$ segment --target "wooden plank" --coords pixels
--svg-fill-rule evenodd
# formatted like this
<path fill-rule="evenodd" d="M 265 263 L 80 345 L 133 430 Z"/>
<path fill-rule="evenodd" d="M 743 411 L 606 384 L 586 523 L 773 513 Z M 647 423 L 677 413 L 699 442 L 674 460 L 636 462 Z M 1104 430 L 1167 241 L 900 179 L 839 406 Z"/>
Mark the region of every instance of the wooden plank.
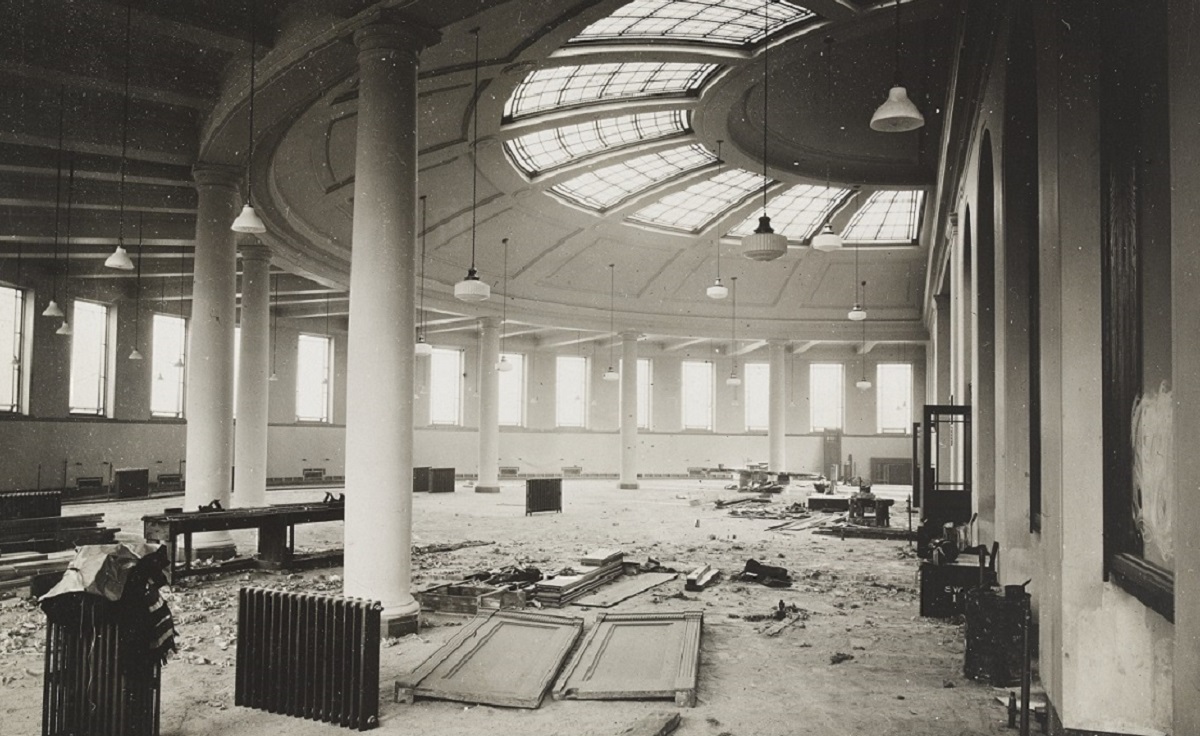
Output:
<path fill-rule="evenodd" d="M 528 612 L 501 611 L 478 615 L 409 675 L 396 681 L 396 699 L 411 703 L 415 697 L 422 697 L 512 707 L 537 708 L 582 631 L 583 619 Z"/>
<path fill-rule="evenodd" d="M 703 611 L 690 611 L 676 613 L 622 614 L 603 613 L 555 684 L 552 695 L 556 699 L 628 699 L 673 698 L 678 706 L 695 706 Z"/>
<path fill-rule="evenodd" d="M 679 712 L 671 713 L 653 713 L 645 716 L 621 732 L 620 736 L 669 736 L 677 729 L 681 721 L 681 716 Z"/>
<path fill-rule="evenodd" d="M 580 564 L 586 566 L 601 567 L 613 562 L 618 561 L 623 558 L 623 551 L 615 549 L 600 549 L 592 552 L 580 559 Z"/>
<path fill-rule="evenodd" d="M 585 607 L 601 607 L 606 608 L 660 585 L 677 577 L 677 573 L 656 573 L 652 572 L 619 578 L 610 585 L 574 601 L 574 605 Z"/>

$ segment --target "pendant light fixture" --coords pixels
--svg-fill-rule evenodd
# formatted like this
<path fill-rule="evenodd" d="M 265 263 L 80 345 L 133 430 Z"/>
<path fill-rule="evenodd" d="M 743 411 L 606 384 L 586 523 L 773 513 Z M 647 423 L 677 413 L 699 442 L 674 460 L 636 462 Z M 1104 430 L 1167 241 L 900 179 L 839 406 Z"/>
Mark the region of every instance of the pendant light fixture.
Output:
<path fill-rule="evenodd" d="M 509 238 L 502 239 L 503 251 L 503 271 L 502 275 L 503 279 L 502 309 L 500 347 L 500 357 L 495 367 L 499 372 L 507 372 L 512 370 L 513 365 L 507 361 L 504 352 L 504 347 L 507 319 L 506 315 L 507 309 L 507 277 L 508 271 L 507 267 Z"/>
<path fill-rule="evenodd" d="M 863 304 L 865 300 L 865 280 L 861 282 L 862 288 L 861 297 L 859 291 L 859 254 L 862 246 L 856 246 L 854 250 L 855 252 L 855 264 L 854 268 L 855 280 L 855 301 L 847 316 L 851 321 L 862 321 L 866 319 L 867 314 Z"/>
<path fill-rule="evenodd" d="M 185 278 L 186 271 L 185 266 L 185 249 L 180 249 L 179 265 L 180 269 L 179 280 L 179 296 L 178 317 L 181 330 L 180 353 L 173 365 L 173 367 L 181 369 L 185 367 L 185 362 L 184 357 L 186 349 L 186 323 L 184 317 L 184 300 Z"/>
<path fill-rule="evenodd" d="M 66 217 L 65 254 L 63 274 L 63 305 L 69 304 L 69 282 L 71 249 L 73 190 L 75 167 L 73 158 L 69 162 L 69 170 L 66 199 Z M 63 320 L 56 332 L 57 335 L 69 336 L 74 333 L 65 314 Z"/>
<path fill-rule="evenodd" d="M 278 290 L 278 282 L 279 274 L 275 273 L 273 281 L 271 319 L 271 371 L 268 380 L 272 382 L 278 381 L 278 377 L 275 369 L 276 363 L 277 329 L 278 310 L 277 306 Z"/>
<path fill-rule="evenodd" d="M 59 234 L 61 199 L 62 161 L 65 116 L 64 93 L 65 87 L 60 86 L 59 105 L 59 112 L 58 145 L 56 175 L 56 196 L 54 224 L 52 283 L 52 297 L 41 315 L 53 318 L 64 318 L 65 314 L 57 302 Z"/>
<path fill-rule="evenodd" d="M 617 381 L 619 378 L 619 374 L 614 367 L 613 354 L 615 338 L 615 264 L 609 264 L 610 274 L 610 329 L 609 360 L 608 367 L 604 373 L 602 378 L 606 381 Z"/>
<path fill-rule="evenodd" d="M 737 276 L 731 278 L 732 288 L 731 311 L 731 343 L 730 352 L 733 362 L 730 376 L 726 379 L 725 384 L 732 386 L 739 386 L 742 382 L 738 370 L 736 326 L 736 286 Z"/>
<path fill-rule="evenodd" d="M 763 7 L 763 139 L 762 155 L 763 159 L 763 214 L 755 231 L 742 239 L 743 255 L 753 260 L 762 261 L 773 260 L 783 255 L 787 249 L 787 238 L 783 235 L 775 232 L 771 227 L 766 208 L 769 180 L 767 174 L 768 108 L 769 74 L 769 10 L 770 4 L 769 0 L 764 0 Z"/>
<path fill-rule="evenodd" d="M 132 1 L 127 0 L 126 5 L 125 50 L 122 112 L 121 153 L 119 187 L 119 217 L 117 245 L 113 253 L 104 262 L 105 267 L 120 270 L 133 270 L 134 266 L 124 246 L 124 221 L 125 183 L 127 167 L 128 124 L 129 112 L 129 82 L 131 54 L 131 21 Z"/>
<path fill-rule="evenodd" d="M 706 289 L 706 295 L 715 300 L 720 300 L 726 298 L 729 290 L 722 282 L 720 272 L 721 251 L 720 246 L 720 233 L 718 228 L 714 227 L 714 244 L 716 252 L 716 275 L 715 282 Z M 717 140 L 717 179 L 721 174 L 723 161 L 721 155 L 723 140 Z"/>
<path fill-rule="evenodd" d="M 425 332 L 426 313 L 424 305 L 425 298 L 426 241 L 427 221 L 427 197 L 423 195 L 419 197 L 421 213 L 421 266 L 419 279 L 420 299 L 419 319 L 420 323 L 417 332 L 417 337 L 414 347 L 415 356 L 428 356 L 432 354 L 434 348 L 426 341 Z"/>
<path fill-rule="evenodd" d="M 831 223 L 832 213 L 830 219 L 826 221 L 820 232 L 812 240 L 811 245 L 815 250 L 826 252 L 842 249 L 842 239 L 834 230 Z M 825 38 L 826 74 L 826 119 L 832 121 L 833 117 L 832 102 L 832 57 L 834 40 L 831 36 Z M 831 161 L 827 159 L 826 166 L 826 190 L 831 189 Z"/>
<path fill-rule="evenodd" d="M 914 103 L 909 99 L 907 91 L 900 78 L 900 0 L 895 1 L 895 74 L 893 84 L 889 91 L 887 100 L 876 109 L 870 122 L 870 129 L 881 132 L 905 132 L 915 130 L 924 125 L 924 118 Z"/>
<path fill-rule="evenodd" d="M 480 57 L 479 28 L 475 28 L 471 32 L 475 37 L 474 92 L 475 97 L 472 110 L 473 120 L 472 163 L 471 264 L 466 277 L 454 286 L 454 296 L 461 301 L 474 302 L 486 300 L 490 297 L 490 288 L 488 284 L 480 280 L 475 266 L 476 248 L 477 200 L 478 160 L 478 109 L 480 101 L 479 74 Z"/>
<path fill-rule="evenodd" d="M 253 157 L 256 50 L 256 35 L 254 31 L 253 15 L 251 10 L 250 17 L 250 81 L 246 165 L 247 188 L 246 193 L 246 201 L 241 212 L 232 224 L 231 228 L 234 232 L 260 234 L 266 232 L 266 227 L 252 206 Z"/>
<path fill-rule="evenodd" d="M 134 315 L 135 321 L 134 346 L 127 359 L 134 360 L 143 360 L 143 356 L 138 347 L 140 340 L 140 310 L 142 251 L 143 245 L 143 218 L 139 213 L 138 224 L 138 241 L 136 270 Z"/>
<path fill-rule="evenodd" d="M 865 344 L 865 333 L 866 329 L 865 316 L 865 309 L 864 311 L 864 319 L 860 320 L 862 323 L 862 337 L 860 345 L 860 358 L 861 374 L 860 378 L 855 385 L 861 392 L 870 389 L 872 385 L 865 375 L 865 357 L 866 353 Z M 865 289 L 866 283 L 864 280 L 863 285 L 864 299 L 865 301 Z"/>

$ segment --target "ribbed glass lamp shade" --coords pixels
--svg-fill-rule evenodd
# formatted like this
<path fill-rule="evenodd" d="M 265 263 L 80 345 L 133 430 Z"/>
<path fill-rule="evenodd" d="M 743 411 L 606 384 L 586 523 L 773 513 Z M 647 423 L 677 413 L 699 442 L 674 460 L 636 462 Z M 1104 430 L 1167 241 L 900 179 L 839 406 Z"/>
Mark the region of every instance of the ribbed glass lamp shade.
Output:
<path fill-rule="evenodd" d="M 143 360 L 143 355 L 135 347 L 131 352 L 128 357 L 129 360 L 134 360 L 138 361 Z"/>
<path fill-rule="evenodd" d="M 897 85 L 892 87 L 889 91 L 887 100 L 875 110 L 870 123 L 870 129 L 881 132 L 905 132 L 917 129 L 924 125 L 924 119 L 921 113 L 909 98 L 905 87 Z"/>
<path fill-rule="evenodd" d="M 735 373 L 729 376 L 725 381 L 726 385 L 733 386 L 738 386 L 742 384 L 742 379 Z"/>
<path fill-rule="evenodd" d="M 417 356 L 428 356 L 433 354 L 433 347 L 426 341 L 424 335 L 418 337 L 414 347 L 414 351 Z"/>
<path fill-rule="evenodd" d="M 867 312 L 861 305 L 855 304 L 847 314 L 848 319 L 855 322 L 864 321 L 867 317 Z"/>
<path fill-rule="evenodd" d="M 507 372 L 512 371 L 513 367 L 512 363 L 508 362 L 505 357 L 501 357 L 501 359 L 496 363 L 495 367 L 497 371 L 502 372 Z"/>
<path fill-rule="evenodd" d="M 73 334 L 73 331 L 71 327 L 68 322 L 64 320 L 56 331 L 56 334 L 65 336 L 69 336 Z"/>
<path fill-rule="evenodd" d="M 759 225 L 755 232 L 743 237 L 742 242 L 742 253 L 745 257 L 758 261 L 766 261 L 773 260 L 783 255 L 787 249 L 787 238 L 773 231 L 770 225 L 770 218 L 764 214 L 759 220 Z"/>
<path fill-rule="evenodd" d="M 843 244 L 842 240 L 829 223 L 826 223 L 820 233 L 813 237 L 812 242 L 812 248 L 825 252 L 841 249 Z"/>
<path fill-rule="evenodd" d="M 480 280 L 475 269 L 473 268 L 469 270 L 465 279 L 457 283 L 454 288 L 454 296 L 461 301 L 474 302 L 487 300 L 490 296 L 490 286 L 486 283 Z"/>
<path fill-rule="evenodd" d="M 118 245 L 112 254 L 110 254 L 104 263 L 105 267 L 121 270 L 133 270 L 134 265 L 123 246 Z"/>
<path fill-rule="evenodd" d="M 607 368 L 602 377 L 606 381 L 615 381 L 619 380 L 619 373 L 611 366 Z"/>
<path fill-rule="evenodd" d="M 66 315 L 64 313 L 55 300 L 51 300 L 45 309 L 42 313 L 43 316 L 55 318 L 62 318 Z"/>
<path fill-rule="evenodd" d="M 710 298 L 717 300 L 723 299 L 728 296 L 729 290 L 725 285 L 723 285 L 719 277 L 715 280 L 714 284 L 706 288 L 706 295 Z"/>
<path fill-rule="evenodd" d="M 868 380 L 864 379 L 860 379 L 855 384 L 857 389 L 865 391 L 872 387 L 872 383 Z"/>
<path fill-rule="evenodd" d="M 242 210 L 230 227 L 233 232 L 258 234 L 266 232 L 266 227 L 252 206 L 248 203 L 243 206 Z"/>

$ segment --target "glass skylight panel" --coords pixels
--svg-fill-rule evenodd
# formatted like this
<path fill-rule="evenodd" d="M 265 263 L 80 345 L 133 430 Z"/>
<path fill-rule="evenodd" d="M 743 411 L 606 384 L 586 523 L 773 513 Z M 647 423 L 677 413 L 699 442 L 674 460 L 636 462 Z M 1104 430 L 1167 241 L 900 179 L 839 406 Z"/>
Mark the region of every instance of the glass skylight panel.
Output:
<path fill-rule="evenodd" d="M 736 45 L 752 44 L 764 37 L 763 8 L 762 0 L 633 0 L 606 17 L 585 28 L 572 42 L 638 40 L 667 38 Z M 786 25 L 814 18 L 815 14 L 805 8 L 790 2 L 771 2 L 766 10 L 768 30 L 772 33 Z"/>
<path fill-rule="evenodd" d="M 684 190 L 670 194 L 630 215 L 629 219 L 657 226 L 693 232 L 699 231 L 721 213 L 762 188 L 763 179 L 761 175 L 738 169 L 733 169 L 688 187 Z"/>
<path fill-rule="evenodd" d="M 853 217 L 842 234 L 843 242 L 915 242 L 917 238 L 924 192 L 920 190 L 881 190 L 873 193 Z"/>
<path fill-rule="evenodd" d="M 795 241 L 805 240 L 811 237 L 819 226 L 828 218 L 831 212 L 849 193 L 849 189 L 814 185 L 797 185 L 770 200 L 767 208 L 774 230 Z M 752 233 L 756 229 L 761 212 L 756 212 L 729 232 L 730 236 L 739 237 Z"/>
<path fill-rule="evenodd" d="M 685 132 L 688 128 L 686 113 L 681 110 L 618 116 L 526 134 L 505 142 L 506 153 L 527 175 L 533 175 L 601 151 L 615 149 L 634 143 L 657 139 Z"/>
<path fill-rule="evenodd" d="M 714 64 L 690 63 L 627 62 L 553 67 L 533 71 L 520 83 L 506 103 L 504 113 L 506 117 L 519 117 L 547 110 L 599 101 L 666 95 L 683 95 L 699 88 L 718 66 Z"/>
<path fill-rule="evenodd" d="M 552 187 L 552 191 L 583 206 L 599 210 L 607 209 L 635 193 L 685 172 L 716 161 L 716 157 L 699 143 L 641 156 L 579 175 Z"/>

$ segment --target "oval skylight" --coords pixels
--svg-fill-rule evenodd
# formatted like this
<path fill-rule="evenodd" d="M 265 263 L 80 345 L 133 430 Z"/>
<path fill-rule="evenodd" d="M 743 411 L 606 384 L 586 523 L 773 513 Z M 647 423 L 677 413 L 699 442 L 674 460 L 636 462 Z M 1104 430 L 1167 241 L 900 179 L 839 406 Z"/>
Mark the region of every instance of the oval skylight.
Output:
<path fill-rule="evenodd" d="M 701 145 L 693 144 L 641 156 L 611 165 L 571 178 L 552 187 L 551 191 L 582 206 L 597 210 L 605 210 L 634 194 L 661 182 L 716 161 L 716 157 Z"/>
<path fill-rule="evenodd" d="M 533 71 L 517 86 L 505 105 L 504 115 L 509 118 L 517 118 L 549 110 L 595 102 L 665 95 L 686 95 L 699 89 L 717 68 L 716 64 L 666 62 L 624 62 L 555 67 Z"/>
<path fill-rule="evenodd" d="M 739 169 L 733 169 L 692 185 L 681 191 L 670 194 L 630 215 L 628 219 L 658 227 L 693 232 L 702 230 L 721 213 L 762 189 L 763 183 L 762 175 Z"/>
<path fill-rule="evenodd" d="M 732 45 L 745 45 L 759 42 L 764 36 L 764 3 L 760 0 L 634 0 L 619 8 L 610 15 L 589 25 L 570 43 L 659 39 L 675 39 Z M 769 4 L 767 12 L 768 33 L 773 33 L 781 27 L 815 17 L 814 13 L 796 4 L 780 0 Z"/>
<path fill-rule="evenodd" d="M 826 220 L 835 207 L 849 195 L 849 189 L 816 185 L 798 185 L 769 200 L 768 209 L 773 229 L 793 241 L 807 241 Z M 738 237 L 752 233 L 756 229 L 761 212 L 756 212 L 729 231 L 728 235 Z"/>
<path fill-rule="evenodd" d="M 602 151 L 618 149 L 634 143 L 659 139 L 688 131 L 687 113 L 683 111 L 667 111 L 610 117 L 526 134 L 504 142 L 505 149 L 511 160 L 528 175 L 532 176 Z"/>
<path fill-rule="evenodd" d="M 854 215 L 842 233 L 843 242 L 915 242 L 919 236 L 920 216 L 925 192 L 920 190 L 880 190 L 874 192 Z"/>

